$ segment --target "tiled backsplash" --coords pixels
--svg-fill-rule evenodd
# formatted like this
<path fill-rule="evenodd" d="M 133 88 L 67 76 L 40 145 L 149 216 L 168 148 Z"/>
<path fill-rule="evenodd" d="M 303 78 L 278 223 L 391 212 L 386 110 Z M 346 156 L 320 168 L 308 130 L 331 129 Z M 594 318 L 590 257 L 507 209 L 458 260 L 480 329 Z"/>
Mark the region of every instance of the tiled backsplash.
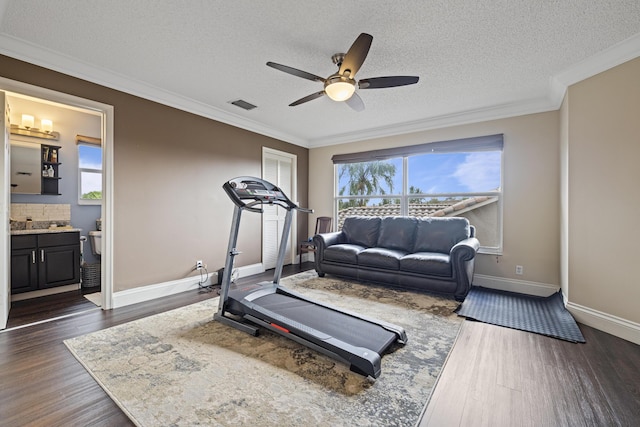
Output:
<path fill-rule="evenodd" d="M 48 228 L 53 222 L 59 226 L 69 225 L 71 220 L 71 208 L 70 204 L 44 204 L 22 203 L 12 203 L 10 216 L 13 221 L 11 225 L 11 230 L 20 230 L 25 228 L 27 219 L 31 217 L 33 229 Z"/>

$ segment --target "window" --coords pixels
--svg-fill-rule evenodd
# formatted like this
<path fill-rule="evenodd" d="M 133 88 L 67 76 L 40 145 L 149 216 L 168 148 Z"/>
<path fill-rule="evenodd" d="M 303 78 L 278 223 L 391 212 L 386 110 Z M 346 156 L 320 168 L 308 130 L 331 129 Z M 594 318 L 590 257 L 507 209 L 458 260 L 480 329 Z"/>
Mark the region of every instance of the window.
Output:
<path fill-rule="evenodd" d="M 102 146 L 91 143 L 85 143 L 78 136 L 78 146 L 79 180 L 79 204 L 101 204 L 102 198 Z"/>
<path fill-rule="evenodd" d="M 500 253 L 502 244 L 502 154 L 503 138 L 501 135 L 440 142 L 368 152 L 334 156 L 337 188 L 335 194 L 336 221 L 340 230 L 346 216 L 383 216 L 406 215 L 421 217 L 456 216 L 466 217 L 475 228 L 483 253 Z"/>

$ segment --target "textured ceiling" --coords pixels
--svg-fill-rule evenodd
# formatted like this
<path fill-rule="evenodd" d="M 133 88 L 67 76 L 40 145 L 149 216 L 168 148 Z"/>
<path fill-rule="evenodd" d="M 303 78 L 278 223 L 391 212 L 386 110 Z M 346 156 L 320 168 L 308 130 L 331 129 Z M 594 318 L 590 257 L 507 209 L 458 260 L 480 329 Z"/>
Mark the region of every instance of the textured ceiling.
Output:
<path fill-rule="evenodd" d="M 244 0 L 227 1 L 211 0 L 0 0 L 0 53 L 303 146 L 311 147 L 395 134 L 453 124 L 557 109 L 566 85 L 640 55 L 640 0 L 584 0 L 562 1 L 540 0 L 513 0 L 474 2 L 468 0 L 396 1 L 322 1 L 280 0 L 272 2 Z M 322 89 L 322 84 L 289 75 L 265 66 L 269 60 L 325 77 L 337 71 L 330 58 L 334 53 L 345 52 L 362 31 L 373 35 L 373 44 L 357 78 L 397 75 L 418 75 L 421 81 L 414 86 L 358 91 L 367 108 L 360 113 L 324 97 L 293 108 L 287 104 Z M 229 103 L 240 98 L 259 107 L 247 112 Z"/>

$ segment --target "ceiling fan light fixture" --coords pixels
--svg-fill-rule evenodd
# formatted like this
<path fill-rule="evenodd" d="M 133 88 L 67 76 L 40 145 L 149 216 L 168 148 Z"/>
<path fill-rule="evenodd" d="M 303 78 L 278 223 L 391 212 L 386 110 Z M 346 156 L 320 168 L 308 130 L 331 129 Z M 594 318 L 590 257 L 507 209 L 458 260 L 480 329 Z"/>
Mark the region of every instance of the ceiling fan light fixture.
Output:
<path fill-rule="evenodd" d="M 355 81 L 346 77 L 342 76 L 333 76 L 326 80 L 325 85 L 325 92 L 332 100 L 337 101 L 346 101 L 352 96 L 355 91 Z"/>

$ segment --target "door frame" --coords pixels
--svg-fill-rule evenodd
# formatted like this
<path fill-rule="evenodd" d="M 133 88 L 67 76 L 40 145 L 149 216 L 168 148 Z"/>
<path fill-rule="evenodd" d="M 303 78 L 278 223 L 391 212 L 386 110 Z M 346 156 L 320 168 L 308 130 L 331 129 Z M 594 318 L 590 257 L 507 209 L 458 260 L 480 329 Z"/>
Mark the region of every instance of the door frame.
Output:
<path fill-rule="evenodd" d="M 102 166 L 103 170 L 102 184 L 103 188 L 103 196 L 101 208 L 101 214 L 103 222 L 102 238 L 101 277 L 101 303 L 102 309 L 107 310 L 113 308 L 113 245 L 114 228 L 113 223 L 114 201 L 113 180 L 114 172 L 113 142 L 114 126 L 114 106 L 41 87 L 0 77 L 0 91 L 29 96 L 44 101 L 48 101 L 80 109 L 93 111 L 101 116 L 101 134 L 103 154 Z M 11 237 L 0 232 L 0 246 Z M 0 190 L 10 194 L 10 188 L 8 183 Z M 0 283 L 0 290 L 4 290 L 4 286 L 10 287 L 10 283 Z"/>
<path fill-rule="evenodd" d="M 11 250 L 10 245 L 10 194 L 7 192 L 0 194 L 0 258 L 0 329 L 5 329 L 6 327 L 11 306 L 10 287 Z M 0 155 L 0 187 L 8 187 L 10 184 L 10 130 L 6 128 L 10 126 L 9 121 L 9 108 L 6 98 L 6 93 L 0 91 L 0 102 L 2 114 L 0 127 L 2 131 L 2 145 Z"/>
<path fill-rule="evenodd" d="M 273 156 L 283 157 L 291 159 L 291 174 L 292 178 L 291 189 L 292 194 L 286 194 L 294 203 L 298 204 L 297 197 L 297 155 L 263 146 L 262 149 L 262 178 L 264 179 L 265 162 L 267 158 L 274 158 Z M 297 249 L 297 213 L 294 211 L 291 224 L 291 231 L 289 237 L 291 247 L 289 263 L 293 264 L 297 259 L 296 253 Z M 264 254 L 264 242 L 262 242 L 262 257 Z M 262 227 L 264 227 L 264 216 L 262 222 Z"/>

